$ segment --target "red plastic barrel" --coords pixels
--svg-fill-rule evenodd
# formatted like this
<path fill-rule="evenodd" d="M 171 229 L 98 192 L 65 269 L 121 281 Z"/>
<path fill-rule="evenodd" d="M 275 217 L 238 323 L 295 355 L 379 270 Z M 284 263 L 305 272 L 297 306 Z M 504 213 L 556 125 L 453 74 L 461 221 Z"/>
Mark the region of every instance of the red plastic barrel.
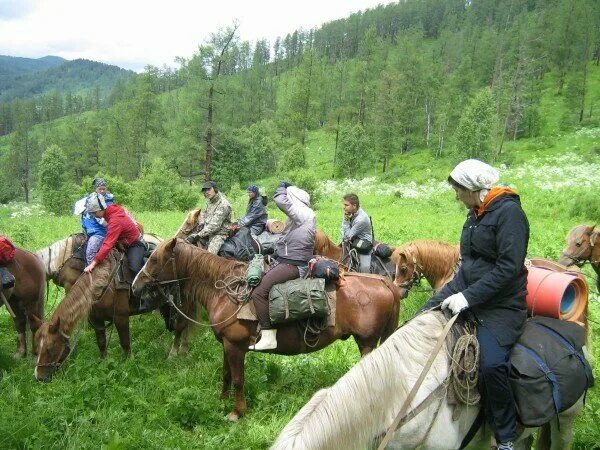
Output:
<path fill-rule="evenodd" d="M 528 311 L 531 315 L 540 315 L 568 321 L 580 321 L 586 309 L 588 301 L 588 287 L 584 279 L 576 273 L 555 271 L 549 268 L 529 266 L 528 271 L 527 289 L 528 293 L 526 299 Z"/>

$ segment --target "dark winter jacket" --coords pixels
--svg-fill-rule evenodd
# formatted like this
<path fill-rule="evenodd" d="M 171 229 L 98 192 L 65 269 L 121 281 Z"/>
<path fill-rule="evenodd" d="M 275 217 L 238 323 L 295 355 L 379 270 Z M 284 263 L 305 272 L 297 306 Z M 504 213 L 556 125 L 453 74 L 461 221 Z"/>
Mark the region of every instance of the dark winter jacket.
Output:
<path fill-rule="evenodd" d="M 527 268 L 524 265 L 529 237 L 529 226 L 528 221 L 520 205 L 519 197 L 515 194 L 498 197 L 480 217 L 476 217 L 475 212 L 470 210 L 462 230 L 460 250 L 462 262 L 455 278 L 442 288 L 422 309 L 427 309 L 436 305 L 451 295 L 460 292 L 464 295 L 474 315 L 480 324 L 489 328 L 496 337 L 501 345 L 513 345 L 521 333 L 526 319 Z"/>
<path fill-rule="evenodd" d="M 288 217 L 282 238 L 277 242 L 277 250 L 278 260 L 284 262 L 301 266 L 306 265 L 313 255 L 316 230 L 316 220 L 314 212 L 310 207 L 310 196 L 304 191 L 294 186 L 277 188 L 274 198 L 275 202 L 280 210 L 284 212 Z"/>
<path fill-rule="evenodd" d="M 250 227 L 252 235 L 260 235 L 265 229 L 268 217 L 267 211 L 260 195 L 258 195 L 249 201 L 246 212 L 246 215 L 238 220 L 238 225 L 241 227 Z"/>

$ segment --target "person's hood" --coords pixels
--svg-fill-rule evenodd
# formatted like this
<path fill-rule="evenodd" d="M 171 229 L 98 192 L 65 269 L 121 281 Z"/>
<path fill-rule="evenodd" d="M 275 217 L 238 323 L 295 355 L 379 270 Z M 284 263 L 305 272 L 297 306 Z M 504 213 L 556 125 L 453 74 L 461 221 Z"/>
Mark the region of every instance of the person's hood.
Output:
<path fill-rule="evenodd" d="M 305 206 L 310 207 L 310 195 L 305 191 L 295 186 L 289 186 L 287 189 L 287 194 L 290 200 L 303 203 Z"/>

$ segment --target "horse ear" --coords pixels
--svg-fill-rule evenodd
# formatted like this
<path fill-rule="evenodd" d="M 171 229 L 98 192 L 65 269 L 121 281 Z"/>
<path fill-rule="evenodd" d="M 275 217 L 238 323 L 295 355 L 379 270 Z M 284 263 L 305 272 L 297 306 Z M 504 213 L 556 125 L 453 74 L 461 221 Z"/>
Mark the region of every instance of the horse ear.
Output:
<path fill-rule="evenodd" d="M 201 213 L 201 209 L 196 209 L 198 210 L 193 211 L 192 216 L 192 222 L 193 224 L 197 224 Z"/>
<path fill-rule="evenodd" d="M 57 334 L 59 332 L 60 322 L 60 318 L 58 317 L 52 321 L 49 326 L 49 332 L 53 334 Z"/>
<path fill-rule="evenodd" d="M 30 319 L 32 323 L 31 325 L 37 329 L 41 327 L 43 322 L 42 321 L 40 318 L 33 314 Z"/>
<path fill-rule="evenodd" d="M 392 254 L 391 258 L 392 260 L 397 266 L 406 263 L 406 256 L 404 252 L 399 249 L 396 249 Z"/>
<path fill-rule="evenodd" d="M 588 233 L 591 234 L 594 230 L 596 226 L 596 224 L 595 224 L 593 225 L 592 225 L 588 227 L 587 228 Z"/>
<path fill-rule="evenodd" d="M 177 239 L 175 238 L 173 238 L 168 241 L 167 242 L 165 248 L 166 251 L 172 253 L 177 243 Z"/>

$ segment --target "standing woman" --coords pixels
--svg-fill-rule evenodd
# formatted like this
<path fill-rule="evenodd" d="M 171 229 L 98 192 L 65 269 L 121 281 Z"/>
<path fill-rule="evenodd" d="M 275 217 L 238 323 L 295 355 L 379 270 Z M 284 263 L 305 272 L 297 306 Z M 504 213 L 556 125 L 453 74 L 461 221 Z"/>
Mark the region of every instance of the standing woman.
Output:
<path fill-rule="evenodd" d="M 454 315 L 466 309 L 472 312 L 477 322 L 477 336 L 480 346 L 480 369 L 479 388 L 482 394 L 485 415 L 494 433 L 499 450 L 510 450 L 517 435 L 516 424 L 517 415 L 509 380 L 509 353 L 523 330 L 526 319 L 526 296 L 527 270 L 524 264 L 529 238 L 529 225 L 518 195 L 510 187 L 494 186 L 499 180 L 499 172 L 489 165 L 477 160 L 471 159 L 462 162 L 455 167 L 448 179 L 456 194 L 456 199 L 462 202 L 469 210 L 461 235 L 460 250 L 462 263 L 454 279 L 447 284 L 424 306 L 424 310 L 441 304 L 442 309 L 450 309 Z"/>
<path fill-rule="evenodd" d="M 316 230 L 316 220 L 314 212 L 310 206 L 310 197 L 307 192 L 286 182 L 282 182 L 275 192 L 274 199 L 277 206 L 288 217 L 283 234 L 277 244 L 277 257 L 276 262 L 264 276 L 258 286 L 252 291 L 250 298 L 254 303 L 257 317 L 261 326 L 261 338 L 257 344 L 250 346 L 250 350 L 271 350 L 277 347 L 276 331 L 271 324 L 269 313 L 269 291 L 275 285 L 304 276 L 308 267 L 308 263 L 313 255 Z"/>

